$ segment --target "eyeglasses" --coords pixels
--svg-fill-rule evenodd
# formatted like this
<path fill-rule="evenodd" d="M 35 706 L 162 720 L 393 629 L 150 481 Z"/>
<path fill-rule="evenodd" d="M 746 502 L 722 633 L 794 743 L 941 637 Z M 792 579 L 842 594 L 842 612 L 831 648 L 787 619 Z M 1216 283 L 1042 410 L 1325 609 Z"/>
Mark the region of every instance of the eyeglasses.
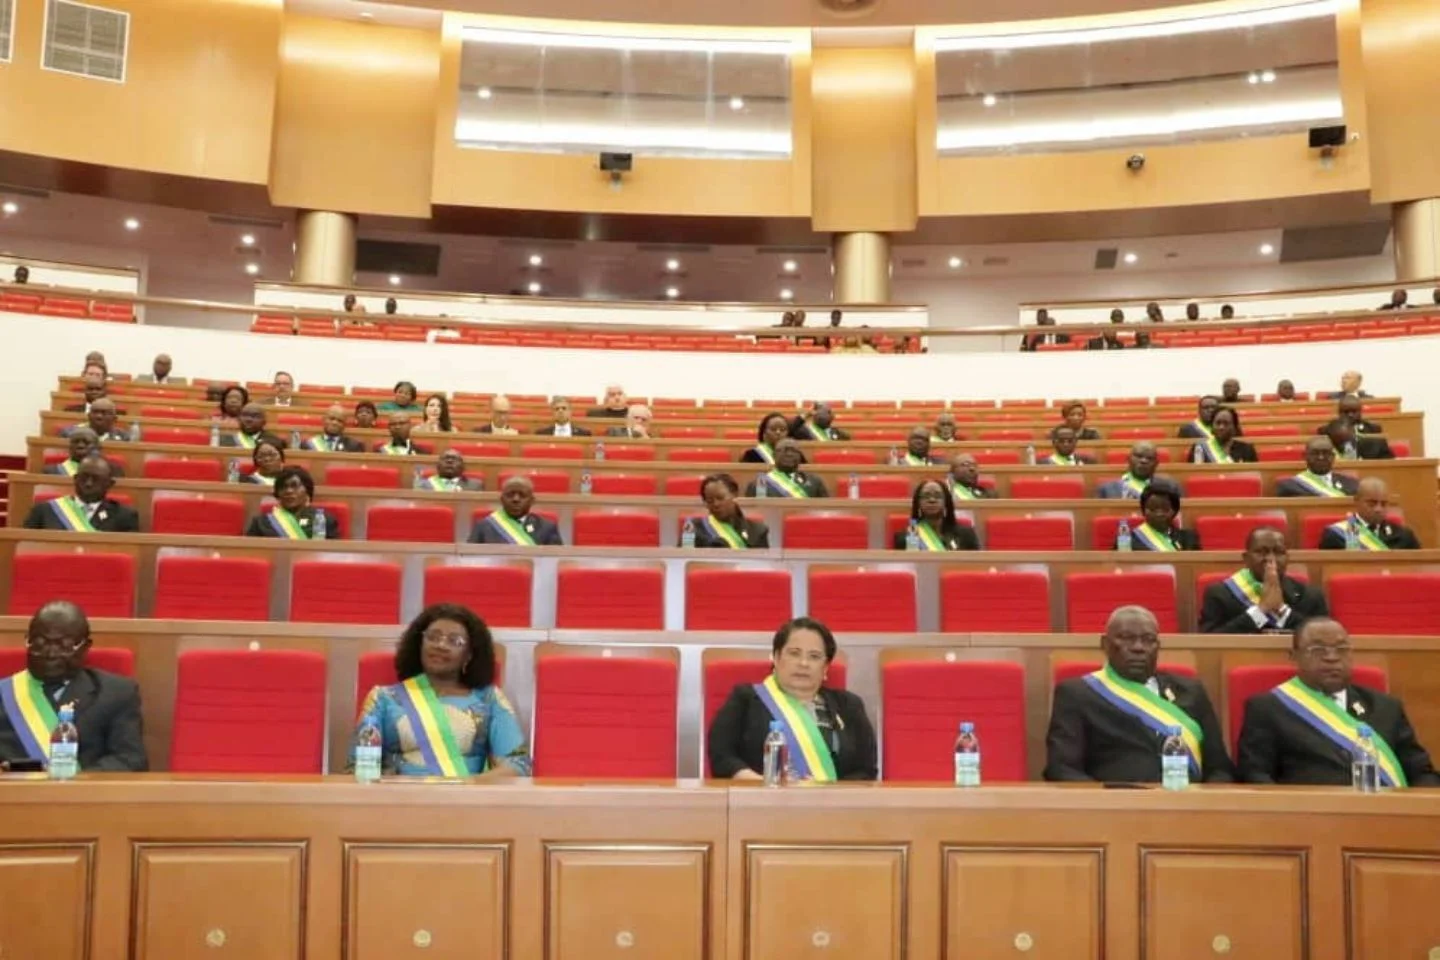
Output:
<path fill-rule="evenodd" d="M 1346 659 L 1353 653 L 1353 646 L 1347 643 L 1333 645 L 1313 644 L 1302 647 L 1298 650 L 1302 655 L 1312 659 L 1327 659 L 1332 656 L 1337 659 Z"/>
<path fill-rule="evenodd" d="M 33 637 L 27 639 L 27 647 L 32 650 L 51 650 L 67 656 L 74 654 L 88 643 L 88 638 L 76 641 L 72 640 L 60 640 L 48 638 L 37 638 Z"/>
<path fill-rule="evenodd" d="M 826 659 L 824 653 L 819 651 L 805 651 L 797 647 L 788 647 L 782 650 L 782 657 L 788 660 L 797 662 L 805 661 L 811 663 L 822 663 Z"/>
<path fill-rule="evenodd" d="M 428 644 L 445 647 L 454 650 L 462 649 L 469 644 L 469 637 L 463 633 L 448 633 L 436 631 L 427 631 L 422 634 L 422 641 Z"/>

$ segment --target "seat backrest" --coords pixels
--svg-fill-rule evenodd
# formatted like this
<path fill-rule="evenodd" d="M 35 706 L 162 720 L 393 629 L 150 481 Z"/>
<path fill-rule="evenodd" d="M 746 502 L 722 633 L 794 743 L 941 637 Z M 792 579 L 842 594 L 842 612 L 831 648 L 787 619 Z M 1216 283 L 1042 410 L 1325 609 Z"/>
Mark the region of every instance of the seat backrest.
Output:
<path fill-rule="evenodd" d="M 1051 551 L 1074 549 L 1074 517 L 1067 513 L 1047 513 L 1031 515 L 1002 515 L 988 517 L 985 528 L 985 547 L 990 550 Z"/>
<path fill-rule="evenodd" d="M 878 453 L 872 450 L 845 448 L 832 448 L 827 446 L 811 451 L 809 458 L 816 465 L 863 465 L 872 466 L 878 462 Z"/>
<path fill-rule="evenodd" d="M 400 622 L 401 568 L 398 563 L 301 560 L 292 565 L 290 620 L 299 622 L 374 624 L 396 624 Z"/>
<path fill-rule="evenodd" d="M 270 619 L 272 564 L 268 559 L 247 557 L 176 556 L 160 556 L 156 564 L 155 598 L 151 615 L 153 619 L 263 621 Z"/>
<path fill-rule="evenodd" d="M 193 459 L 162 457 L 151 457 L 142 462 L 141 477 L 145 479 L 157 479 L 218 482 L 222 480 L 221 462 L 217 459 Z"/>
<path fill-rule="evenodd" d="M 676 774 L 677 748 L 678 664 L 674 660 L 643 656 L 537 655 L 535 668 L 534 737 L 532 747 L 535 776 L 586 777 L 673 778 Z"/>
<path fill-rule="evenodd" d="M 881 668 L 882 778 L 887 781 L 954 781 L 954 746 L 960 722 L 972 722 L 981 744 L 982 781 L 1024 781 L 1027 777 L 1024 667 L 1008 661 L 947 661 L 934 659 L 894 660 L 884 663 Z"/>
<path fill-rule="evenodd" d="M 868 548 L 868 518 L 861 514 L 825 513 L 794 513 L 786 512 L 782 519 L 783 542 L 785 549 L 817 549 L 864 550 Z"/>
<path fill-rule="evenodd" d="M 210 441 L 209 432 L 204 429 L 187 428 L 151 427 L 147 426 L 142 428 L 142 437 L 146 443 L 188 445 L 208 445 Z"/>
<path fill-rule="evenodd" d="M 1179 625 L 1174 573 L 1172 569 L 1154 570 L 1128 568 L 1120 571 L 1070 573 L 1065 577 L 1067 630 L 1072 632 L 1100 634 L 1110 615 L 1117 607 L 1134 604 L 1146 607 L 1154 614 L 1162 632 L 1178 632 Z"/>
<path fill-rule="evenodd" d="M 530 480 L 536 493 L 547 494 L 568 494 L 571 490 L 571 479 L 569 474 L 562 471 L 529 470 L 531 471 L 509 471 L 501 473 L 499 477 L 499 488 L 503 488 L 504 484 L 514 476 L 523 476 Z"/>
<path fill-rule="evenodd" d="M 1142 513 L 1136 512 L 1127 516 L 1118 514 L 1101 514 L 1092 519 L 1092 549 L 1102 551 L 1113 550 L 1119 524 L 1122 519 L 1129 523 L 1132 531 L 1145 521 Z"/>
<path fill-rule="evenodd" d="M 728 462 L 731 458 L 731 452 L 728 448 L 710 447 L 695 447 L 691 448 L 672 448 L 665 459 L 673 462 L 712 463 L 719 464 Z M 666 435 L 673 436 L 673 431 Z"/>
<path fill-rule="evenodd" d="M 45 604 L 55 600 L 69 600 L 80 605 L 89 617 L 134 617 L 136 569 L 135 559 L 131 555 L 91 552 L 17 552 L 11 565 L 11 587 L 8 611 L 10 615 L 31 616 Z"/>
<path fill-rule="evenodd" d="M 457 442 L 446 446 L 454 449 L 465 457 L 477 459 L 506 458 L 511 455 L 510 445 L 506 443 L 486 442 Z"/>
<path fill-rule="evenodd" d="M 673 474 L 665 477 L 663 483 L 663 495 L 671 497 L 690 497 L 698 501 L 701 497 L 700 486 L 706 474 Z"/>
<path fill-rule="evenodd" d="M 588 454 L 584 444 L 542 444 L 532 443 L 523 445 L 520 449 L 520 457 L 527 460 L 546 459 L 582 460 L 586 458 Z"/>
<path fill-rule="evenodd" d="M 323 483 L 328 486 L 348 488 L 390 489 L 399 488 L 401 472 L 399 468 L 384 467 L 330 466 L 326 468 Z"/>
<path fill-rule="evenodd" d="M 793 616 L 791 577 L 789 570 L 692 566 L 686 570 L 685 628 L 689 630 L 720 630 L 773 631 Z"/>
<path fill-rule="evenodd" d="M 491 627 L 530 627 L 532 622 L 532 567 L 528 561 L 502 564 L 438 564 L 425 567 L 424 575 L 423 604 L 427 606 L 443 602 L 463 604 L 473 610 Z"/>
<path fill-rule="evenodd" d="M 151 532 L 158 534 L 183 534 L 213 536 L 239 536 L 244 532 L 246 511 L 244 501 L 234 498 L 214 497 L 156 496 L 152 504 Z"/>
<path fill-rule="evenodd" d="M 394 684 L 399 681 L 395 666 L 395 651 L 383 650 L 362 652 L 358 660 L 355 706 L 355 715 L 358 719 L 364 699 L 372 688 Z"/>
<path fill-rule="evenodd" d="M 862 475 L 857 478 L 860 485 L 860 499 L 885 499 L 908 500 L 912 493 L 911 481 L 906 477 L 894 475 Z M 848 488 L 848 481 L 843 482 L 836 479 L 836 489 L 829 491 L 835 496 L 848 496 L 850 492 Z"/>
<path fill-rule="evenodd" d="M 1045 572 L 1036 570 L 990 570 L 953 570 L 942 573 L 940 580 L 940 628 L 942 632 L 990 632 L 1047 633 L 1051 631 L 1049 578 Z"/>
<path fill-rule="evenodd" d="M 616 511 L 606 510 L 577 510 L 573 515 L 571 541 L 575 547 L 596 546 L 652 548 L 661 545 L 659 517 L 655 511 L 635 510 Z"/>
<path fill-rule="evenodd" d="M 1254 696 L 1265 693 L 1293 677 L 1296 671 L 1293 664 L 1288 662 L 1234 666 L 1228 672 L 1225 679 L 1225 715 L 1228 726 L 1228 741 L 1232 757 L 1238 756 L 1238 743 L 1243 725 L 1245 705 Z M 1352 672 L 1352 683 L 1383 692 L 1388 692 L 1388 675 L 1383 668 L 1373 665 L 1356 664 Z"/>
<path fill-rule="evenodd" d="M 1385 570 L 1379 573 L 1335 573 L 1326 577 L 1325 586 L 1332 615 L 1353 634 L 1412 636 L 1434 634 L 1440 621 L 1440 574 L 1421 572 L 1404 573 Z"/>
<path fill-rule="evenodd" d="M 589 567 L 573 564 L 562 564 L 557 574 L 555 624 L 558 629 L 627 629 L 658 630 L 664 627 L 664 573 L 662 569 L 646 567 Z"/>
<path fill-rule="evenodd" d="M 1064 476 L 1046 475 L 1031 477 L 1014 477 L 1010 483 L 1009 499 L 1084 499 L 1085 491 L 1083 476 Z"/>
<path fill-rule="evenodd" d="M 656 460 L 656 452 L 653 446 L 630 444 L 605 444 L 605 457 L 606 461 L 629 462 L 650 462 Z"/>
<path fill-rule="evenodd" d="M 379 505 L 370 506 L 366 515 L 366 539 L 371 541 L 453 543 L 456 539 L 454 508 L 443 505 Z"/>
<path fill-rule="evenodd" d="M 1186 492 L 1189 497 L 1198 498 L 1216 498 L 1261 497 L 1263 493 L 1263 482 L 1260 473 L 1234 473 L 1230 474 L 1198 474 L 1187 479 Z"/>
<path fill-rule="evenodd" d="M 1201 516 L 1193 519 L 1193 525 L 1205 550 L 1243 551 L 1250 532 L 1261 526 L 1273 526 L 1288 534 L 1288 520 L 1283 513 L 1269 514 L 1246 514 Z"/>
<path fill-rule="evenodd" d="M 1331 525 L 1345 520 L 1347 514 L 1341 510 L 1336 512 L 1308 513 L 1301 517 L 1300 549 L 1318 549 L 1320 540 L 1326 528 Z"/>
<path fill-rule="evenodd" d="M 322 653 L 294 650 L 196 650 L 181 651 L 177 659 L 177 680 L 169 769 L 179 772 L 321 773 L 323 759 L 326 694 L 326 659 Z"/>
<path fill-rule="evenodd" d="M 624 474 L 596 473 L 592 476 L 592 491 L 595 495 L 628 496 L 655 496 L 657 489 L 657 481 L 653 475 L 643 474 Z"/>
<path fill-rule="evenodd" d="M 812 567 L 808 573 L 809 614 L 835 631 L 914 633 L 917 628 L 915 572 L 909 570 L 856 569 L 836 570 Z"/>

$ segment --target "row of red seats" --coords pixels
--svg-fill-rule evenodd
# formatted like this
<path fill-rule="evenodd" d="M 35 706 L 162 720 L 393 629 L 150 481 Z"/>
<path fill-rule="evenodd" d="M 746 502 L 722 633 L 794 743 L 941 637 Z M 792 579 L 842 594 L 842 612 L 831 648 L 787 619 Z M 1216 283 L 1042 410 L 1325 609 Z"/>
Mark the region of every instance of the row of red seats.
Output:
<path fill-rule="evenodd" d="M 153 619 L 268 620 L 273 569 L 268 559 L 182 556 L 157 559 Z M 9 614 L 27 615 L 55 598 L 81 598 L 91 616 L 131 617 L 135 609 L 136 561 L 127 554 L 19 552 L 12 567 Z M 556 579 L 555 628 L 662 630 L 665 625 L 665 572 L 658 566 L 612 567 L 577 562 L 561 564 Z M 402 619 L 402 566 L 396 562 L 297 560 L 291 570 L 289 619 L 296 622 L 394 624 Z M 940 629 L 944 632 L 1050 632 L 1050 580 L 1045 570 L 949 570 L 940 576 Z M 793 615 L 791 572 L 786 569 L 694 566 L 685 571 L 684 628 L 688 630 L 770 630 Z M 917 630 L 916 576 L 911 569 L 815 568 L 808 569 L 809 613 L 839 631 L 905 633 Z M 1331 574 L 1325 581 L 1332 613 L 1357 635 L 1428 635 L 1440 619 L 1440 573 Z M 1174 572 L 1165 567 L 1065 574 L 1066 632 L 1099 633 L 1114 608 L 1135 603 L 1152 609 L 1163 632 L 1180 631 Z M 496 626 L 532 626 L 530 564 L 436 565 L 424 569 L 424 603 L 451 602 L 467 604 Z M 1197 601 L 1207 587 L 1228 575 L 1213 572 L 1197 577 Z"/>
<path fill-rule="evenodd" d="M 1412 317 L 1393 316 L 1382 319 L 1360 320 L 1339 320 L 1329 323 L 1292 324 L 1281 321 L 1224 329 L 1208 329 L 1202 325 L 1193 327 L 1178 324 L 1146 325 L 1141 329 L 1150 335 L 1153 344 L 1170 348 L 1217 346 L 1269 345 L 1361 339 L 1381 339 L 1408 336 L 1427 336 L 1440 333 L 1440 316 Z M 1039 352 L 1065 352 L 1085 349 L 1089 334 L 1078 334 L 1069 343 L 1037 345 Z M 1131 327 L 1119 337 L 1123 342 L 1132 343 Z"/>
<path fill-rule="evenodd" d="M 112 303 L 99 300 L 90 300 L 25 293 L 8 290 L 0 294 L 0 312 L 23 313 L 78 319 L 89 319 L 113 322 L 134 323 L 135 319 L 133 307 L 127 303 Z"/>

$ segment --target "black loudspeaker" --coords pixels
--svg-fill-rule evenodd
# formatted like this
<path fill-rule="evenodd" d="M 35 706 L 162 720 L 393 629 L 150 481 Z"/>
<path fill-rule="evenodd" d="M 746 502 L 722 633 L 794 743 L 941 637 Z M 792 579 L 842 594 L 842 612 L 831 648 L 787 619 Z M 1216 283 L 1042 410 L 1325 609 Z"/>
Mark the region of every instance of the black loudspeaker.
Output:
<path fill-rule="evenodd" d="M 599 169 L 604 172 L 615 173 L 626 173 L 632 171 L 633 161 L 633 155 L 629 153 L 603 152 L 599 154 Z"/>
<path fill-rule="evenodd" d="M 1309 148 L 1339 147 L 1345 144 L 1347 136 L 1347 126 L 1343 125 L 1338 125 L 1309 128 Z"/>

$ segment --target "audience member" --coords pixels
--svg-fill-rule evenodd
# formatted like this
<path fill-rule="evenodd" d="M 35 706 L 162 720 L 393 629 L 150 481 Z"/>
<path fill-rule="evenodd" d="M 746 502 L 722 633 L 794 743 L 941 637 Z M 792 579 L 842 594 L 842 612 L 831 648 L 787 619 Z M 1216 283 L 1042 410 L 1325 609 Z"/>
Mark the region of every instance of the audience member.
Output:
<path fill-rule="evenodd" d="M 108 386 L 102 371 L 97 368 L 87 367 L 83 380 L 83 402 L 66 405 L 62 412 L 79 413 L 87 413 L 94 402 L 108 398 Z"/>
<path fill-rule="evenodd" d="M 238 430 L 230 433 L 222 433 L 219 439 L 221 447 L 237 447 L 253 450 L 262 439 L 281 447 L 285 447 L 285 441 L 273 434 L 266 431 L 267 417 L 264 407 L 257 403 L 249 402 L 241 409 L 238 421 Z"/>
<path fill-rule="evenodd" d="M 475 524 L 469 537 L 469 543 L 527 546 L 564 546 L 556 523 L 531 512 L 535 499 L 533 483 L 527 476 L 512 476 L 503 483 L 500 497 L 501 509 L 492 512 Z"/>
<path fill-rule="evenodd" d="M 1385 438 L 1378 436 L 1357 436 L 1349 420 L 1337 418 L 1322 426 L 1319 432 L 1330 439 L 1338 457 L 1343 460 L 1394 459 L 1395 455 Z"/>
<path fill-rule="evenodd" d="M 1153 343 L 1150 331 L 1140 330 L 1135 333 L 1132 349 L 1155 349 L 1160 347 L 1160 345 Z"/>
<path fill-rule="evenodd" d="M 392 297 L 388 297 L 385 301 L 384 306 L 384 313 L 388 316 L 395 316 L 398 312 L 398 303 L 396 298 Z"/>
<path fill-rule="evenodd" d="M 990 490 L 979 485 L 979 463 L 973 454 L 962 452 L 955 455 L 951 460 L 949 476 L 949 487 L 953 500 L 969 500 L 994 498 L 995 494 Z"/>
<path fill-rule="evenodd" d="M 294 380 L 293 375 L 286 371 L 277 371 L 273 378 L 272 389 L 273 394 L 270 404 L 277 407 L 290 407 L 294 405 Z"/>
<path fill-rule="evenodd" d="M 240 479 L 242 483 L 272 486 L 285 464 L 284 448 L 267 440 L 261 439 L 252 450 L 252 460 L 253 472 L 240 474 Z"/>
<path fill-rule="evenodd" d="M 1067 425 L 1063 424 L 1051 429 L 1052 452 L 1040 462 L 1044 465 L 1063 466 L 1073 466 L 1094 465 L 1093 458 L 1076 452 L 1077 443 L 1076 432 Z"/>
<path fill-rule="evenodd" d="M 837 441 L 847 441 L 851 439 L 849 433 L 833 425 L 834 415 L 832 408 L 828 403 L 816 401 L 809 412 L 793 418 L 790 429 L 790 437 L 799 440 Z"/>
<path fill-rule="evenodd" d="M 1250 463 L 1258 462 L 1258 453 L 1252 444 L 1239 439 L 1243 434 L 1238 411 L 1228 406 L 1221 406 L 1214 412 L 1210 425 L 1210 435 L 1193 445 L 1190 451 L 1189 458 L 1191 463 L 1213 463 L 1220 464 L 1245 462 Z"/>
<path fill-rule="evenodd" d="M 1393 291 L 1389 300 L 1375 309 L 1382 311 L 1403 310 L 1408 307 L 1408 291 L 1402 288 L 1398 288 Z"/>
<path fill-rule="evenodd" d="M 451 417 L 448 399 L 442 393 L 429 396 L 424 405 L 423 421 L 413 426 L 413 432 L 424 433 L 449 433 L 456 432 Z"/>
<path fill-rule="evenodd" d="M 68 458 L 57 463 L 47 464 L 42 468 L 42 474 L 75 477 L 80 465 L 91 453 L 101 452 L 98 436 L 88 425 L 74 427 L 68 435 Z M 113 475 L 118 478 L 124 475 L 123 468 L 111 462 Z"/>
<path fill-rule="evenodd" d="M 1204 592 L 1198 626 L 1201 633 L 1250 634 L 1291 630 L 1310 618 L 1328 616 L 1328 606 L 1323 595 L 1316 589 L 1286 576 L 1288 556 L 1284 533 L 1275 527 L 1260 526 L 1250 532 L 1242 558 L 1244 567 L 1226 580 L 1210 585 Z"/>
<path fill-rule="evenodd" d="M 1404 525 L 1390 523 L 1388 519 L 1389 493 L 1387 484 L 1377 476 L 1360 479 L 1354 499 L 1353 511 L 1341 521 L 1327 526 L 1322 533 L 1319 543 L 1319 549 L 1356 549 L 1370 551 L 1405 550 L 1419 550 L 1421 546 L 1415 533 Z"/>
<path fill-rule="evenodd" d="M 1085 426 L 1088 414 L 1085 404 L 1078 401 L 1071 401 L 1062 406 L 1062 417 L 1065 425 L 1071 428 L 1074 432 L 1077 440 L 1084 441 L 1097 441 L 1103 438 L 1097 430 Z"/>
<path fill-rule="evenodd" d="M 761 463 L 773 465 L 775 461 L 775 446 L 789 435 L 790 421 L 781 413 L 770 413 L 763 417 L 757 430 L 757 444 L 746 451 L 740 457 L 740 462 Z"/>
<path fill-rule="evenodd" d="M 1281 379 L 1277 385 L 1277 399 L 1282 402 L 1294 402 L 1298 399 L 1293 382 L 1288 379 Z"/>
<path fill-rule="evenodd" d="M 115 425 L 118 411 L 112 399 L 105 397 L 96 400 L 90 405 L 85 423 L 73 425 L 63 428 L 59 434 L 62 438 L 68 438 L 76 429 L 87 428 L 94 431 L 101 446 L 109 442 L 124 442 L 129 440 L 128 435 L 115 429 Z"/>
<path fill-rule="evenodd" d="M 483 479 L 467 477 L 465 461 L 459 451 L 451 448 L 445 450 L 437 459 L 435 473 L 422 479 L 419 485 L 420 489 L 447 492 L 478 492 L 484 489 Z"/>
<path fill-rule="evenodd" d="M 345 435 L 346 419 L 344 408 L 338 404 L 332 404 L 326 411 L 323 417 L 323 433 L 302 442 L 301 448 L 321 452 L 361 453 L 366 449 L 361 442 Z"/>
<path fill-rule="evenodd" d="M 1192 322 L 1201 320 L 1199 303 L 1191 302 L 1186 305 L 1185 311 L 1186 319 Z"/>
<path fill-rule="evenodd" d="M 240 415 L 243 409 L 251 403 L 248 391 L 244 386 L 233 385 L 223 388 L 218 399 L 217 414 L 213 419 L 232 426 L 238 424 Z"/>
<path fill-rule="evenodd" d="M 624 437 L 634 439 L 654 439 L 657 435 L 652 427 L 653 413 L 648 406 L 641 404 L 632 404 L 629 408 L 624 425 L 609 428 L 605 435 L 611 437 Z"/>
<path fill-rule="evenodd" d="M 592 418 L 605 418 L 622 419 L 627 416 L 630 404 L 625 389 L 616 383 L 606 386 L 603 403 L 600 407 L 592 408 L 587 415 Z"/>
<path fill-rule="evenodd" d="M 114 485 L 113 466 L 99 454 L 92 452 L 82 461 L 73 478 L 73 493 L 34 504 L 23 522 L 24 529 L 61 530 L 76 532 L 140 533 L 139 517 L 135 510 L 107 496 Z"/>
<path fill-rule="evenodd" d="M 551 400 L 552 422 L 542 427 L 535 432 L 539 435 L 561 437 L 580 437 L 591 436 L 591 431 L 573 423 L 571 402 L 567 397 L 557 396 Z"/>
<path fill-rule="evenodd" d="M 826 498 L 830 494 L 820 477 L 805 474 L 798 469 L 804 459 L 800 446 L 795 440 L 787 438 L 777 443 L 774 448 L 775 463 L 770 471 L 757 477 L 746 486 L 746 497 L 756 497 L 758 486 L 763 485 L 765 496 L 797 498 Z"/>
<path fill-rule="evenodd" d="M 512 410 L 512 403 L 508 397 L 502 394 L 492 398 L 490 404 L 490 415 L 489 422 L 479 428 L 478 432 L 483 434 L 504 435 L 511 436 L 518 435 L 519 431 L 509 422 Z"/>
<path fill-rule="evenodd" d="M 944 483 L 934 479 L 921 481 L 914 489 L 908 528 L 894 532 L 892 543 L 893 549 L 904 550 L 909 548 L 910 530 L 916 534 L 916 550 L 939 552 L 980 549 L 978 538 L 971 525 L 957 521 L 954 499 Z"/>
<path fill-rule="evenodd" d="M 394 387 L 392 400 L 383 402 L 378 407 L 378 413 L 388 414 L 401 412 L 414 416 L 423 417 L 424 410 L 416 404 L 418 392 L 414 384 L 408 381 L 399 381 Z"/>
<path fill-rule="evenodd" d="M 739 486 L 729 473 L 718 473 L 705 476 L 700 485 L 701 496 L 708 512 L 706 516 L 692 521 L 696 548 L 741 549 L 769 549 L 768 528 L 762 521 L 746 518 L 738 502 Z"/>
<path fill-rule="evenodd" d="M 354 417 L 357 428 L 366 429 L 374 428 L 377 424 L 379 416 L 376 404 L 368 400 L 362 400 L 357 403 L 354 410 Z"/>
<path fill-rule="evenodd" d="M 1138 499 L 1155 477 L 1158 464 L 1158 449 L 1152 441 L 1137 441 L 1131 447 L 1127 461 L 1128 469 L 1119 479 L 1102 483 L 1097 488 L 1097 496 L 1102 499 Z"/>
<path fill-rule="evenodd" d="M 1377 423 L 1364 419 L 1363 412 L 1363 402 L 1360 397 L 1352 395 L 1346 395 L 1339 398 L 1337 405 L 1338 416 L 1348 421 L 1352 426 L 1356 434 L 1380 434 L 1384 432 L 1382 426 Z"/>
<path fill-rule="evenodd" d="M 427 454 L 430 452 L 414 444 L 411 439 L 412 423 L 410 415 L 404 412 L 393 412 L 386 418 L 390 441 L 376 445 L 375 452 L 395 456 L 411 456 Z"/>
<path fill-rule="evenodd" d="M 1118 332 L 1115 328 L 1105 329 L 1100 337 L 1090 339 L 1086 346 L 1086 350 L 1118 350 L 1125 349 L 1125 345 L 1118 339 Z"/>
<path fill-rule="evenodd" d="M 1208 439 L 1212 436 L 1211 425 L 1216 412 L 1221 405 L 1220 399 L 1213 395 L 1207 395 L 1200 398 L 1197 409 L 1197 419 L 1181 426 L 1176 435 L 1181 438 Z"/>
<path fill-rule="evenodd" d="M 346 294 L 342 302 L 343 310 L 348 313 L 357 313 L 362 314 L 367 312 L 365 306 L 359 303 L 356 296 L 353 294 Z"/>
<path fill-rule="evenodd" d="M 1342 375 L 1340 379 L 1341 390 L 1327 394 L 1327 399 L 1339 400 L 1348 396 L 1368 399 L 1372 396 L 1362 389 L 1363 376 L 1359 371 L 1347 370 Z"/>
<path fill-rule="evenodd" d="M 1177 523 L 1182 501 L 1180 490 L 1175 484 L 1162 480 L 1147 485 L 1140 497 L 1140 506 L 1145 520 L 1131 531 L 1131 550 L 1136 551 L 1168 552 L 1183 551 L 1199 551 L 1203 549 L 1197 532 L 1181 528 Z M 1114 546 L 1119 549 L 1118 534 Z"/>
<path fill-rule="evenodd" d="M 342 533 L 336 520 L 321 508 L 313 504 L 314 482 L 308 471 L 302 467 L 291 465 L 281 469 L 274 478 L 273 489 L 276 503 L 271 511 L 252 517 L 245 531 L 247 537 L 275 538 L 295 540 L 340 539 Z M 324 535 L 316 535 L 323 516 Z"/>
<path fill-rule="evenodd" d="M 14 269 L 12 283 L 19 285 L 29 284 L 30 272 L 28 267 L 24 265 L 17 265 Z"/>
<path fill-rule="evenodd" d="M 1221 400 L 1223 404 L 1232 405 L 1236 403 L 1242 402 L 1241 387 L 1239 380 L 1235 378 L 1228 378 L 1223 381 L 1222 385 Z"/>
<path fill-rule="evenodd" d="M 1125 323 L 1125 316 L 1123 311 L 1119 308 L 1113 308 L 1109 315 L 1109 322 L 1114 325 L 1117 325 Z"/>
<path fill-rule="evenodd" d="M 1235 310 L 1233 306 L 1229 304 L 1222 304 L 1220 311 L 1220 319 L 1223 321 L 1233 320 L 1235 317 Z"/>
<path fill-rule="evenodd" d="M 85 356 L 82 366 L 82 376 L 87 369 L 92 366 L 98 367 L 108 380 L 108 365 L 104 353 L 98 350 L 91 350 Z"/>
<path fill-rule="evenodd" d="M 948 412 L 943 412 L 937 416 L 934 432 L 931 438 L 933 442 L 960 442 L 965 438 L 959 433 L 955 414 Z"/>
<path fill-rule="evenodd" d="M 1146 316 L 1148 321 L 1154 323 L 1160 323 L 1164 322 L 1164 318 L 1162 310 L 1158 303 L 1154 302 L 1149 302 L 1146 307 Z"/>
<path fill-rule="evenodd" d="M 931 456 L 931 443 L 929 429 L 922 425 L 917 425 L 908 433 L 906 451 L 902 458 L 902 464 L 910 466 L 926 466 L 944 464 L 944 459 Z"/>
<path fill-rule="evenodd" d="M 1278 479 L 1276 489 L 1277 495 L 1283 497 L 1308 497 L 1313 496 L 1337 498 L 1354 496 L 1358 488 L 1358 482 L 1352 477 L 1334 472 L 1335 450 L 1331 440 L 1323 435 L 1312 439 L 1307 443 L 1305 454 L 1307 469 L 1292 477 Z"/>
<path fill-rule="evenodd" d="M 1437 287 L 1432 290 L 1432 300 L 1435 305 L 1440 305 L 1440 287 Z"/>
<path fill-rule="evenodd" d="M 1021 345 L 1021 350 L 1027 352 L 1034 352 L 1039 345 L 1052 345 L 1069 344 L 1073 338 L 1068 334 L 1047 332 L 1031 334 L 1022 338 Z M 1045 328 L 1057 326 L 1055 319 L 1049 315 L 1048 310 L 1041 308 L 1036 315 L 1036 326 Z"/>
<path fill-rule="evenodd" d="M 152 365 L 152 373 L 142 374 L 136 377 L 136 383 L 152 383 L 158 385 L 185 385 L 187 381 L 183 378 L 172 377 L 173 362 L 170 354 L 162 353 L 154 358 Z"/>

